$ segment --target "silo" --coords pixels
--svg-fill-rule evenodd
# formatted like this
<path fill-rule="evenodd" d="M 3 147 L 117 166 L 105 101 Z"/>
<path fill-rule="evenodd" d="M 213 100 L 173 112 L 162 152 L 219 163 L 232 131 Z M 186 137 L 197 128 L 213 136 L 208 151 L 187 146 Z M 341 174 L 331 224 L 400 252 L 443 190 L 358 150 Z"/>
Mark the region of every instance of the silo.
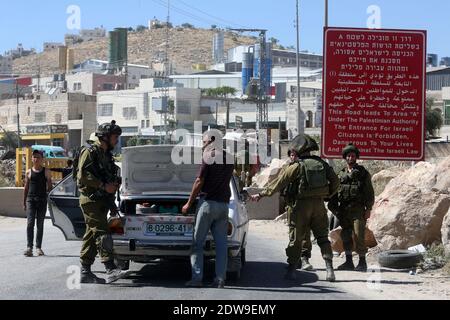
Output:
<path fill-rule="evenodd" d="M 119 54 L 118 48 L 119 44 L 119 33 L 116 31 L 110 31 L 109 34 L 109 55 L 108 64 L 109 64 L 108 68 L 111 69 L 116 69 L 118 68 Z"/>
<path fill-rule="evenodd" d="M 68 50 L 67 46 L 59 46 L 58 49 L 58 68 L 60 73 L 65 73 L 67 68 L 67 54 Z"/>
<path fill-rule="evenodd" d="M 215 64 L 218 64 L 224 62 L 224 32 L 222 31 L 218 31 L 220 32 L 215 33 L 213 39 L 213 57 L 212 57 Z"/>
<path fill-rule="evenodd" d="M 253 72 L 254 58 L 253 53 L 249 52 L 245 52 L 243 53 L 242 72 L 242 81 L 243 91 L 245 94 L 248 84 L 253 76 Z"/>
<path fill-rule="evenodd" d="M 267 94 L 270 94 L 270 89 L 272 78 L 272 67 L 273 63 L 272 48 L 272 43 L 266 43 L 265 59 L 264 62 L 261 62 L 261 44 L 255 44 L 254 51 L 253 75 L 255 79 L 259 79 L 261 76 L 261 84 L 264 88 L 264 92 Z M 262 63 L 264 63 L 265 68 L 261 68 Z"/>
<path fill-rule="evenodd" d="M 127 64 L 128 60 L 128 29 L 124 28 L 116 28 L 115 31 L 118 32 L 119 36 L 118 47 L 118 62 L 119 68 L 120 68 Z"/>
<path fill-rule="evenodd" d="M 254 53 L 253 72 L 253 76 L 255 79 L 259 79 L 260 74 L 260 66 L 261 52 L 261 48 L 260 44 L 255 44 L 254 49 Z"/>
<path fill-rule="evenodd" d="M 273 58 L 273 44 L 271 43 L 267 43 L 266 46 L 266 54 L 265 69 L 266 73 L 265 77 L 266 93 L 267 95 L 271 95 L 272 74 Z"/>

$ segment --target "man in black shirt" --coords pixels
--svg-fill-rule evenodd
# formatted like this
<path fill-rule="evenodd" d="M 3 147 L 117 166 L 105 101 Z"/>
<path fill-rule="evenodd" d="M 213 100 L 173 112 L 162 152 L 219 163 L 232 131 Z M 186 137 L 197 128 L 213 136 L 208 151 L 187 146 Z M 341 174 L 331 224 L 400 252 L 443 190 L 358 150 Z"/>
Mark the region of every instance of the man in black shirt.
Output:
<path fill-rule="evenodd" d="M 44 226 L 45 217 L 47 209 L 47 194 L 52 188 L 52 184 L 50 171 L 43 167 L 43 152 L 35 150 L 32 155 L 32 161 L 33 165 L 31 169 L 26 172 L 25 180 L 24 197 L 23 207 L 26 212 L 28 221 L 27 226 L 27 249 L 23 254 L 28 257 L 33 257 L 33 246 L 34 228 L 36 221 L 37 223 L 36 248 L 38 256 L 43 256 L 42 245 Z"/>
<path fill-rule="evenodd" d="M 216 245 L 216 277 L 214 281 L 213 286 L 217 288 L 224 288 L 226 278 L 227 260 L 228 255 L 227 248 L 227 234 L 229 203 L 231 196 L 230 183 L 234 168 L 233 160 L 230 164 L 227 164 L 226 153 L 221 150 L 216 150 L 214 147 L 215 137 L 209 132 L 203 137 L 203 162 L 199 173 L 194 185 L 189 201 L 183 208 L 183 214 L 186 214 L 193 205 L 200 194 L 200 196 L 194 233 L 191 259 L 192 271 L 192 280 L 185 285 L 191 287 L 203 287 L 203 261 L 204 253 L 203 251 L 207 235 L 211 229 Z"/>

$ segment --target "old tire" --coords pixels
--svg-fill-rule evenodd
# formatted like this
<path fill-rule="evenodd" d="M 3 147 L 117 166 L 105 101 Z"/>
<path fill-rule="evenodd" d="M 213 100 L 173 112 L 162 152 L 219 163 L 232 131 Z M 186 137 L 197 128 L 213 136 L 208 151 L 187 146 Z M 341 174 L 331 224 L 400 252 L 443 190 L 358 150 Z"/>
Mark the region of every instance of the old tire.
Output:
<path fill-rule="evenodd" d="M 379 256 L 378 261 L 380 266 L 393 269 L 407 269 L 412 268 L 417 266 L 423 258 L 421 254 L 413 251 L 405 250 L 393 250 L 389 251 L 382 252 Z"/>

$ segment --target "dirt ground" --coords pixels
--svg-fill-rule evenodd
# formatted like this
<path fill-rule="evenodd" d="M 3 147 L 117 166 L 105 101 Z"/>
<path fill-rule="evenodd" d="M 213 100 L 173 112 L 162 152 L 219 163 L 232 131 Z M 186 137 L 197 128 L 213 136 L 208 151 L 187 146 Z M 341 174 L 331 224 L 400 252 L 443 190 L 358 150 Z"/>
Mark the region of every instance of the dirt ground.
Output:
<path fill-rule="evenodd" d="M 399 271 L 380 268 L 375 257 L 368 257 L 369 273 L 364 273 L 341 271 L 336 271 L 337 282 L 334 285 L 342 291 L 350 292 L 365 299 L 400 300 L 450 300 L 450 277 L 444 275 L 439 271 L 410 275 L 408 271 Z M 263 234 L 265 238 L 283 241 L 287 244 L 288 238 L 288 228 L 285 221 L 252 221 L 250 227 L 250 232 L 254 232 L 259 234 Z M 320 255 L 320 251 L 317 245 L 313 244 L 313 256 L 311 260 L 312 265 L 320 269 L 324 269 L 324 263 Z M 335 267 L 345 262 L 345 257 L 336 257 L 334 260 Z M 358 257 L 355 257 L 355 265 L 357 262 Z"/>

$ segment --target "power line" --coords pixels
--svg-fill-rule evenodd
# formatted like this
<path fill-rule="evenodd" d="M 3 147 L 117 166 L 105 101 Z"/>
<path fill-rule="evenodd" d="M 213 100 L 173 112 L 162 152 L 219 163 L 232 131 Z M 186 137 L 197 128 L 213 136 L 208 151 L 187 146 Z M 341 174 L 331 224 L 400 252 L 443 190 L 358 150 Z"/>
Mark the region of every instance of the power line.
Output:
<path fill-rule="evenodd" d="M 197 11 L 218 21 L 222 21 L 223 23 L 237 26 L 246 28 L 244 26 L 231 21 L 226 20 L 216 16 L 209 14 L 209 13 L 202 10 L 189 4 L 184 1 L 180 0 L 175 0 L 177 1 L 185 5 L 185 6 Z"/>
<path fill-rule="evenodd" d="M 211 20 L 204 18 L 198 16 L 186 10 L 180 8 L 173 5 L 170 5 L 170 9 L 182 15 L 190 18 L 202 23 L 206 23 L 211 25 L 217 23 L 217 21 Z M 165 2 L 161 0 L 151 0 L 154 2 L 162 6 L 167 8 L 168 6 L 169 5 Z"/>

